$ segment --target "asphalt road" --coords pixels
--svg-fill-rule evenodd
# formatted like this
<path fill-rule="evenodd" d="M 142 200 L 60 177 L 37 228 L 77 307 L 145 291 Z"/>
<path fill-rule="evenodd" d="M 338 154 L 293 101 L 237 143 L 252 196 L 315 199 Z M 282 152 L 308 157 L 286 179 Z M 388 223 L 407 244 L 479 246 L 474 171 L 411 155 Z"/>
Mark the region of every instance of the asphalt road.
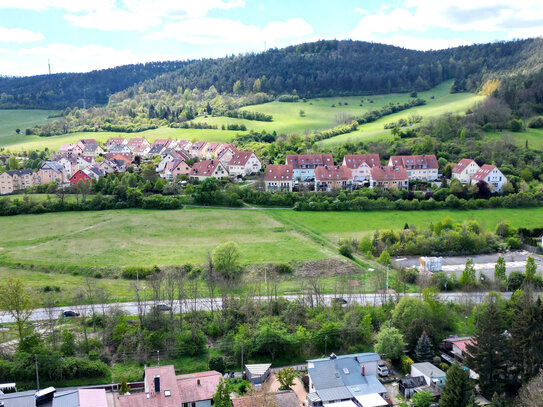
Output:
<path fill-rule="evenodd" d="M 44 321 L 50 319 L 50 314 L 56 318 L 60 316 L 63 311 L 68 309 L 89 315 L 91 314 L 91 307 L 87 305 L 85 306 L 61 307 L 54 308 L 50 310 L 43 308 L 35 309 L 29 321 Z M 443 300 L 458 303 L 480 303 L 488 293 L 484 292 L 463 293 L 457 292 L 450 293 L 440 293 L 439 297 Z M 349 303 L 354 302 L 363 305 L 379 305 L 386 300 L 386 294 L 365 294 L 343 295 L 341 297 Z M 124 302 L 126 303 L 94 304 L 96 313 L 102 313 L 102 310 L 108 311 L 116 308 L 122 310 L 125 314 L 133 316 L 138 315 L 138 307 L 136 302 Z M 200 311 L 211 311 L 211 300 L 208 298 L 200 298 L 195 300 L 187 300 L 181 303 L 183 312 L 189 311 L 194 309 Z M 286 295 L 281 297 L 290 301 L 302 299 L 309 305 L 311 300 L 309 295 Z M 330 305 L 333 298 L 337 298 L 340 295 L 334 295 L 329 294 L 320 296 L 320 300 L 326 305 Z M 15 322 L 14 318 L 4 311 L 0 316 L 0 323 L 6 323 Z M 219 309 L 222 303 L 221 298 L 213 299 L 213 309 Z M 149 308 L 154 304 L 147 301 L 144 305 L 145 312 L 149 311 Z M 173 308 L 177 314 L 179 311 L 179 303 L 176 301 Z M 510 298 L 512 293 L 502 293 L 503 298 Z M 256 300 L 266 301 L 267 297 L 256 297 Z M 417 293 L 408 293 L 407 296 L 421 296 Z M 390 293 L 389 297 L 400 295 Z"/>

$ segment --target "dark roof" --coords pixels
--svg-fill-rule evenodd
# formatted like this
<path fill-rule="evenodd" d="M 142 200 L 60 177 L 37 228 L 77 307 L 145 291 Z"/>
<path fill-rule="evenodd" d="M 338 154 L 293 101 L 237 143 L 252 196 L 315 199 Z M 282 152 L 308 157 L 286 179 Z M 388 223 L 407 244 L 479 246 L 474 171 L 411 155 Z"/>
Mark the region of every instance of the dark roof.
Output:
<path fill-rule="evenodd" d="M 415 377 L 409 376 L 406 377 L 400 380 L 401 385 L 405 388 L 409 388 L 408 389 L 420 387 L 426 385 L 426 381 L 424 377 L 422 376 Z"/>
<path fill-rule="evenodd" d="M 29 174 L 31 175 L 33 174 L 33 170 L 29 169 L 21 169 L 17 170 L 10 170 L 5 172 L 12 176 L 15 175 L 21 176 Z"/>

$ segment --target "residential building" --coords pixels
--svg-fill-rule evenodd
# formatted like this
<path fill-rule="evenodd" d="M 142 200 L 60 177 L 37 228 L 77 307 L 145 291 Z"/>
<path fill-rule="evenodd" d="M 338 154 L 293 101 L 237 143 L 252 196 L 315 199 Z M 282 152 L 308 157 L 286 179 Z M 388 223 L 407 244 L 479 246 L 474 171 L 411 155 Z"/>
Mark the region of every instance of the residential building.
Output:
<path fill-rule="evenodd" d="M 192 144 L 190 141 L 186 140 L 177 140 L 176 143 L 175 149 L 178 150 L 182 150 L 186 152 L 189 152 Z"/>
<path fill-rule="evenodd" d="M 333 165 L 333 158 L 331 154 L 307 154 L 303 155 L 286 155 L 286 165 L 292 165 L 294 170 L 294 180 L 298 180 L 306 182 L 309 181 L 313 181 L 315 177 L 315 168 L 326 165 L 331 166 Z"/>
<path fill-rule="evenodd" d="M 77 161 L 79 169 L 83 169 L 88 167 L 94 164 L 95 162 L 95 160 L 93 156 L 88 156 L 80 155 L 79 157 L 78 155 Z"/>
<path fill-rule="evenodd" d="M 473 175 L 480 170 L 479 166 L 474 160 L 470 159 L 462 159 L 452 170 L 452 179 L 458 179 L 460 182 L 469 184 Z"/>
<path fill-rule="evenodd" d="M 330 166 L 326 165 L 324 166 L 320 166 L 315 169 L 315 191 L 330 191 L 339 189 L 346 190 L 351 188 L 353 183 L 353 178 L 351 169 L 346 166 Z"/>
<path fill-rule="evenodd" d="M 308 406 L 324 405 L 348 407 L 387 406 L 386 395 L 386 390 L 377 377 L 377 368 L 380 357 L 375 353 L 362 353 L 338 356 L 331 354 L 329 358 L 308 360 L 309 392 L 307 396 Z"/>
<path fill-rule="evenodd" d="M 160 156 L 162 157 L 162 161 L 158 164 L 157 168 L 157 172 L 161 172 L 164 171 L 168 163 L 178 160 L 186 160 L 190 158 L 187 154 L 181 151 L 177 151 L 173 149 L 168 149 Z"/>
<path fill-rule="evenodd" d="M 243 177 L 252 174 L 257 173 L 261 170 L 262 166 L 260 161 L 255 154 L 249 151 L 238 151 L 233 154 L 231 159 L 228 163 L 228 168 L 230 175 L 235 176 L 241 176 Z"/>
<path fill-rule="evenodd" d="M 165 145 L 163 144 L 157 144 L 152 146 L 151 147 L 148 154 L 148 155 L 153 156 L 161 154 L 163 151 L 167 149 Z"/>
<path fill-rule="evenodd" d="M 40 180 L 40 184 L 48 184 L 54 181 L 61 183 L 67 182 L 67 181 L 71 176 L 64 166 L 60 162 L 52 161 L 45 161 L 37 172 Z"/>
<path fill-rule="evenodd" d="M 91 143 L 85 145 L 81 154 L 85 156 L 96 156 L 104 154 L 104 150 L 97 144 Z"/>
<path fill-rule="evenodd" d="M 400 166 L 406 169 L 409 180 L 415 180 L 432 181 L 437 180 L 439 176 L 438 174 L 439 166 L 435 155 L 400 155 L 396 156 L 391 156 L 388 163 L 388 166 Z"/>
<path fill-rule="evenodd" d="M 58 407 L 108 407 L 106 393 L 104 389 L 77 389 L 57 392 L 55 388 L 51 387 L 39 391 L 33 390 L 9 393 L 3 394 L 0 390 L 0 405 L 7 407 L 25 407 L 29 406 Z M 40 402 L 37 401 L 37 396 L 40 396 Z"/>
<path fill-rule="evenodd" d="M 267 363 L 268 364 L 245 364 L 245 373 L 247 380 L 256 385 L 261 385 L 269 378 L 270 374 L 270 370 L 271 364 Z"/>
<path fill-rule="evenodd" d="M 292 191 L 293 187 L 293 175 L 294 171 L 292 165 L 277 164 L 279 165 L 267 165 L 265 173 L 265 187 L 266 191 L 276 192 L 279 191 Z"/>
<path fill-rule="evenodd" d="M 78 162 L 77 158 L 72 156 L 67 155 L 63 155 L 61 156 L 57 155 L 52 161 L 55 161 L 62 165 L 65 169 L 65 177 L 66 181 L 79 169 Z"/>
<path fill-rule="evenodd" d="M 406 399 L 410 399 L 414 394 L 420 390 L 426 389 L 428 387 L 425 379 L 423 376 L 411 377 L 409 374 L 407 377 L 403 378 L 399 381 L 399 388 L 400 394 L 402 394 Z"/>
<path fill-rule="evenodd" d="M 107 147 L 107 150 L 108 154 L 132 154 L 132 151 L 127 144 L 112 144 Z"/>
<path fill-rule="evenodd" d="M 168 163 L 162 175 L 161 176 L 166 179 L 174 180 L 180 175 L 185 175 L 190 176 L 192 169 L 190 165 L 188 165 L 184 159 L 178 159 Z"/>
<path fill-rule="evenodd" d="M 472 337 L 450 337 L 442 340 L 442 349 L 457 360 L 462 362 L 468 353 L 467 350 L 467 344 L 474 345 Z"/>
<path fill-rule="evenodd" d="M 149 153 L 151 147 L 148 141 L 144 138 L 132 138 L 128 141 L 127 146 L 134 155 L 145 156 Z"/>
<path fill-rule="evenodd" d="M 125 172 L 126 170 L 126 163 L 124 160 L 106 159 L 106 160 L 98 164 L 97 165 L 98 169 L 103 173 L 105 174 Z"/>
<path fill-rule="evenodd" d="M 440 386 L 444 386 L 446 382 L 446 373 L 431 363 L 427 362 L 420 363 L 415 363 L 411 365 L 411 376 L 416 377 L 423 376 L 428 386 L 433 385 Z"/>
<path fill-rule="evenodd" d="M 91 145 L 99 145 L 98 141 L 94 139 L 80 139 L 76 145 L 77 146 L 79 147 L 81 151 L 84 151 L 86 146 Z"/>
<path fill-rule="evenodd" d="M 300 407 L 300 403 L 294 391 L 277 391 L 279 392 L 265 393 L 258 393 L 252 395 L 231 399 L 233 407 L 264 407 L 268 406 L 273 407 Z"/>
<path fill-rule="evenodd" d="M 77 185 L 79 181 L 87 182 L 91 182 L 92 181 L 92 177 L 85 170 L 81 169 L 82 170 L 78 170 L 74 175 L 73 174 L 69 181 L 72 186 Z"/>
<path fill-rule="evenodd" d="M 0 195 L 10 194 L 11 193 L 18 190 L 21 190 L 33 185 L 33 176 L 34 174 L 32 170 L 26 170 L 16 170 L 6 171 L 0 174 Z"/>
<path fill-rule="evenodd" d="M 489 185 L 490 189 L 497 192 L 501 192 L 503 185 L 507 182 L 507 178 L 503 174 L 496 166 L 492 165 L 484 164 L 477 172 L 472 175 L 470 183 L 474 185 L 481 181 L 485 182 Z"/>
<path fill-rule="evenodd" d="M 370 169 L 370 187 L 386 189 L 397 188 L 399 189 L 408 188 L 409 182 L 408 174 L 405 168 L 393 166 L 377 166 Z"/>
<path fill-rule="evenodd" d="M 352 171 L 353 182 L 358 183 L 365 183 L 369 182 L 370 176 L 370 172 L 371 168 L 381 165 L 379 155 L 377 154 L 358 154 L 354 155 L 345 155 L 343 159 L 342 165 L 348 167 Z"/>
<path fill-rule="evenodd" d="M 193 164 L 191 172 L 189 176 L 192 179 L 204 180 L 205 179 L 211 177 L 218 179 L 225 178 L 229 176 L 228 170 L 226 168 L 219 160 L 205 160 Z"/>
<path fill-rule="evenodd" d="M 175 376 L 175 368 L 171 365 L 164 366 L 145 368 L 144 385 L 144 392 L 127 395 L 118 396 L 118 407 L 211 407 L 213 396 L 216 392 L 222 375 L 218 372 L 212 371 Z"/>
<path fill-rule="evenodd" d="M 205 150 L 208 143 L 204 141 L 196 141 L 191 144 L 189 152 L 190 153 L 192 157 L 196 157 L 203 158 L 205 157 Z"/>
<path fill-rule="evenodd" d="M 217 158 L 218 152 L 219 152 L 222 145 L 222 143 L 214 142 L 210 142 L 206 144 L 204 155 L 206 159 L 208 159 Z"/>
<path fill-rule="evenodd" d="M 223 144 L 220 149 L 218 153 L 217 157 L 223 164 L 228 165 L 233 156 L 238 150 L 236 147 L 231 144 Z"/>
<path fill-rule="evenodd" d="M 108 150 L 109 152 L 109 148 L 114 145 L 125 145 L 129 142 L 124 138 L 120 137 L 112 137 L 108 139 L 106 143 L 106 147 Z"/>
<path fill-rule="evenodd" d="M 63 146 L 62 144 L 58 151 L 59 154 L 74 155 L 74 150 L 73 152 L 75 145 L 73 144 L 64 144 Z M 77 155 L 76 153 L 75 155 Z"/>
<path fill-rule="evenodd" d="M 123 161 L 125 162 L 125 166 L 129 166 L 132 162 L 132 155 L 131 153 L 127 154 L 115 153 L 116 154 L 111 153 L 107 153 L 106 155 L 106 159 L 114 160 L 119 161 Z"/>

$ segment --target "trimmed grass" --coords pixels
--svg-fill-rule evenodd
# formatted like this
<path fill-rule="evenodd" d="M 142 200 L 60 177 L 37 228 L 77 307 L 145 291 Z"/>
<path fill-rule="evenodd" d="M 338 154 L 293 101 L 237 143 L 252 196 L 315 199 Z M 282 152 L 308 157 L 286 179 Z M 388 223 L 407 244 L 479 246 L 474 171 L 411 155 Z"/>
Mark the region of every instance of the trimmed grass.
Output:
<path fill-rule="evenodd" d="M 335 118 L 340 113 L 356 116 L 361 115 L 368 111 L 379 109 L 391 102 L 397 102 L 404 103 L 410 99 L 409 93 L 380 95 L 321 98 L 309 99 L 305 102 L 273 102 L 245 107 L 241 110 L 260 112 L 273 115 L 273 122 L 263 122 L 223 117 L 197 117 L 195 122 L 205 122 L 219 126 L 229 124 L 245 124 L 248 130 L 258 130 L 276 131 L 280 133 L 307 133 L 330 128 L 335 126 Z M 426 92 L 420 92 L 418 96 L 426 100 L 428 104 L 403 111 L 383 118 L 375 122 L 360 126 L 356 132 L 342 135 L 323 141 L 322 145 L 330 145 L 363 139 L 381 138 L 390 135 L 390 131 L 383 128 L 384 124 L 404 118 L 416 112 L 425 118 L 434 117 L 447 112 L 457 112 L 462 111 L 484 97 L 468 93 L 449 94 L 452 81 L 447 81 Z M 305 111 L 305 117 L 300 116 L 300 110 Z M 371 104 L 368 99 L 374 101 Z"/>
<path fill-rule="evenodd" d="M 56 151 L 61 145 L 65 144 L 76 143 L 79 139 L 86 138 L 93 138 L 104 144 L 111 137 L 123 137 L 127 138 L 144 137 L 151 143 L 158 138 L 182 139 L 208 141 L 223 142 L 227 142 L 234 138 L 238 133 L 242 134 L 243 132 L 236 131 L 196 129 L 179 129 L 167 127 L 161 127 L 159 128 L 136 133 L 102 132 L 81 132 L 49 137 L 29 136 L 21 136 L 16 140 L 8 139 L 5 145 L 3 139 L 0 139 L 0 146 L 8 147 L 12 151 L 18 151 L 49 148 Z"/>
<path fill-rule="evenodd" d="M 504 135 L 508 137 L 512 137 L 513 139 L 519 147 L 524 147 L 528 141 L 528 147 L 534 149 L 543 150 L 543 129 L 539 129 L 527 128 L 526 131 L 520 132 L 502 131 L 504 132 L 494 132 L 486 133 L 486 137 L 492 138 L 501 139 Z"/>
<path fill-rule="evenodd" d="M 50 110 L 0 110 L 0 147 L 21 143 L 34 136 L 24 136 L 25 129 L 46 122 L 48 116 L 57 112 Z M 15 130 L 18 128 L 22 131 L 18 136 Z"/>
<path fill-rule="evenodd" d="M 284 218 L 293 223 L 302 225 L 325 238 L 335 242 L 340 239 L 353 237 L 357 238 L 381 229 L 402 229 L 407 221 L 408 225 L 425 226 L 432 222 L 437 222 L 448 216 L 457 222 L 472 219 L 482 222 L 486 228 L 493 231 L 500 220 L 508 221 L 512 225 L 516 227 L 534 227 L 543 224 L 543 208 L 539 208 L 511 209 L 487 209 L 467 211 L 444 210 L 428 211 L 387 211 L 365 212 L 300 212 L 289 210 L 268 211 L 272 217 Z"/>

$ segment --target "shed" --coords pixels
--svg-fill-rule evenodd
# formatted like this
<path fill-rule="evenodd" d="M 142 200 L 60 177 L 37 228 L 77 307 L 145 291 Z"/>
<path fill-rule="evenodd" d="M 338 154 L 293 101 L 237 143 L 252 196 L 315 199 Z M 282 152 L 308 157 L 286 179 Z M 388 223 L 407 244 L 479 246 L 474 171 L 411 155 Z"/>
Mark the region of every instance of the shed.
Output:
<path fill-rule="evenodd" d="M 412 377 L 408 375 L 408 376 L 404 378 L 399 381 L 399 390 L 402 395 L 406 398 L 411 398 L 414 393 L 416 388 L 422 387 L 427 385 L 424 377 L 422 376 Z"/>
<path fill-rule="evenodd" d="M 270 374 L 270 370 L 271 364 L 245 364 L 245 372 L 247 379 L 256 385 L 260 385 L 264 383 L 268 378 Z"/>
<path fill-rule="evenodd" d="M 422 376 L 424 377 L 427 384 L 429 386 L 432 384 L 439 386 L 445 385 L 446 378 L 446 374 L 440 369 L 427 361 L 422 363 L 415 363 L 411 365 L 411 376 L 415 377 Z"/>

